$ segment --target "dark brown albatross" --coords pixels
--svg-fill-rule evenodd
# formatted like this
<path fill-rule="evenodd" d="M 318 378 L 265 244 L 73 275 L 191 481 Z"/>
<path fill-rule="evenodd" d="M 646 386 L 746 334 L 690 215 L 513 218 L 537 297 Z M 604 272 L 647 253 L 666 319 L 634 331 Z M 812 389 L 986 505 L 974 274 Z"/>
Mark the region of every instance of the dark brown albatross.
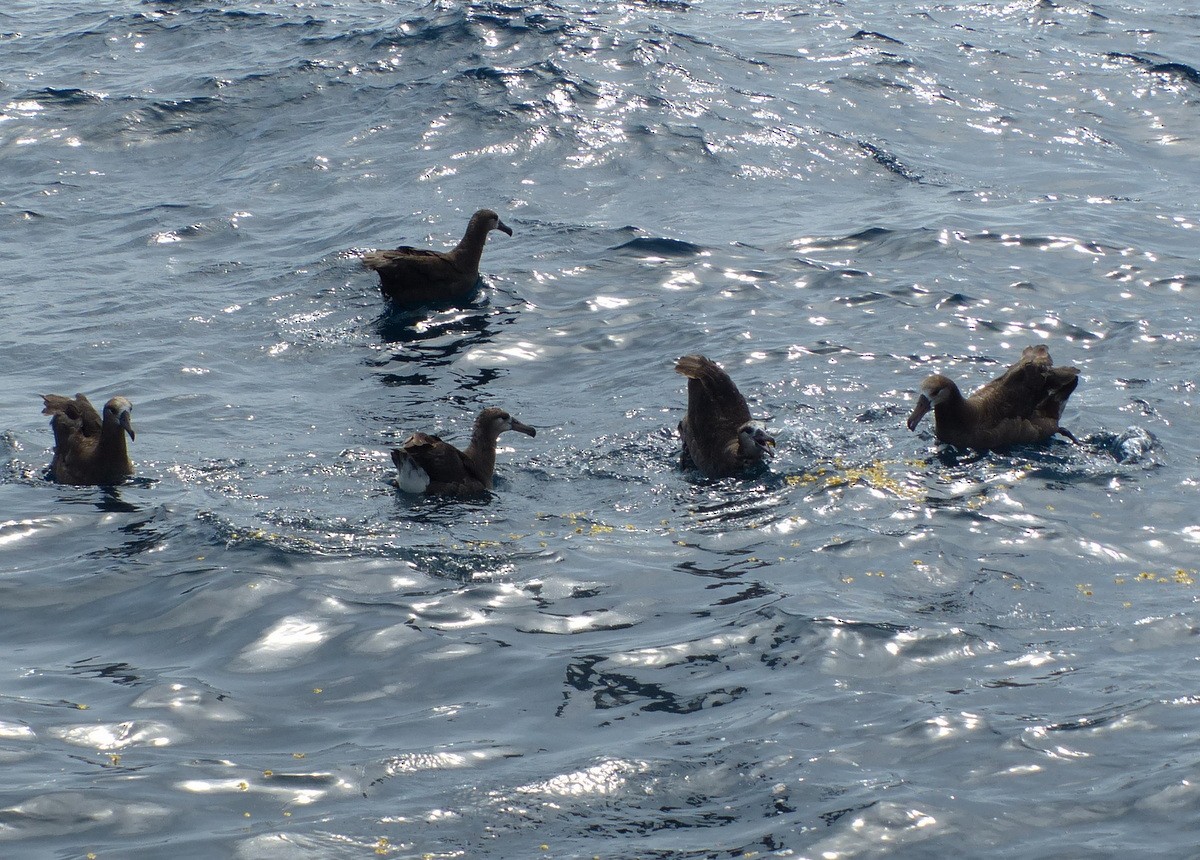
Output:
<path fill-rule="evenodd" d="M 472 216 L 463 237 L 454 249 L 444 252 L 403 246 L 395 249 L 369 252 L 362 256 L 363 264 L 379 273 L 381 293 L 394 301 L 407 304 L 421 304 L 456 301 L 468 297 L 479 280 L 479 264 L 488 233 L 497 229 L 511 236 L 512 231 L 493 210 L 481 209 Z"/>
<path fill-rule="evenodd" d="M 682 467 L 687 468 L 693 465 L 709 478 L 720 478 L 736 475 L 774 453 L 775 440 L 752 422 L 746 401 L 727 373 L 715 363 L 702 355 L 687 355 L 679 359 L 675 366 L 675 371 L 688 378 L 688 403 L 686 416 L 679 422 L 678 431 L 683 442 Z"/>
<path fill-rule="evenodd" d="M 398 448 L 392 450 L 391 457 L 399 473 L 397 484 L 404 492 L 446 495 L 469 495 L 481 493 L 492 488 L 495 465 L 497 439 L 502 432 L 511 430 L 535 437 L 537 430 L 513 417 L 503 409 L 488 406 L 476 418 L 470 444 L 464 452 L 434 435 L 418 432 L 413 434 Z"/>
<path fill-rule="evenodd" d="M 1043 441 L 1058 433 L 1078 444 L 1075 436 L 1058 424 L 1066 402 L 1078 384 L 1080 371 L 1074 367 L 1054 367 L 1046 345 L 1025 347 L 1020 359 L 999 376 L 965 398 L 952 380 L 941 374 L 931 375 L 922 382 L 916 406 L 907 420 L 907 428 L 914 431 L 924 415 L 933 409 L 936 439 L 960 448 L 983 450 L 1017 444 Z"/>
<path fill-rule="evenodd" d="M 126 447 L 125 432 L 132 441 L 135 437 L 131 421 L 132 404 L 124 397 L 114 397 L 106 403 L 101 417 L 83 394 L 77 394 L 73 400 L 59 395 L 43 395 L 44 404 L 43 413 L 51 416 L 51 425 L 55 440 L 55 450 L 50 468 L 52 479 L 59 483 L 82 485 L 111 485 L 119 483 L 133 474 L 134 469 Z"/>

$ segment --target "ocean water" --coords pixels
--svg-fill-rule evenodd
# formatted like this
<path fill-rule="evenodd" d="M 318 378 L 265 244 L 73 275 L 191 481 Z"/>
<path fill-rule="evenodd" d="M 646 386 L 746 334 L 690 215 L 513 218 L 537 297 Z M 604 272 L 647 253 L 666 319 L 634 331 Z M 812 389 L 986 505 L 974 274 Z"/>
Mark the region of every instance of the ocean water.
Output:
<path fill-rule="evenodd" d="M 0 12 L 0 226 L 5 237 L 0 431 L 0 857 L 254 858 L 1193 857 L 1200 708 L 1196 395 L 1200 117 L 1199 14 L 1156 2 L 613 2 L 8 2 Z M 940 370 L 972 389 L 1034 342 L 1083 373 L 1063 421 L 1079 438 L 979 455 L 938 449 L 928 422 L 912 434 L 903 425 L 922 377 Z M 780 444 L 769 469 L 711 482 L 677 468 L 685 387 L 672 362 L 690 351 L 721 361 Z M 359 253 L 400 243 L 449 248 L 479 207 L 496 208 L 515 235 L 491 234 L 479 296 L 461 308 L 387 308 Z M 464 442 L 481 407 L 501 404 L 540 432 L 503 437 L 494 494 L 471 500 L 412 499 L 394 489 L 388 450 L 416 429 Z M 137 477 L 119 488 L 63 487 L 45 479 L 52 446 L 40 392 L 132 399 Z"/>

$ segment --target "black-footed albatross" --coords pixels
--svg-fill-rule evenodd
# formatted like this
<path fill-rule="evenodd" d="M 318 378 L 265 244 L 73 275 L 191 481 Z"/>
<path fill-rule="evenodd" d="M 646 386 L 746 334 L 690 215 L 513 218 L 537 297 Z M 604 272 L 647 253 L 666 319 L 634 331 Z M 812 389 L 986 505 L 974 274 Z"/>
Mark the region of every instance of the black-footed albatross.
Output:
<path fill-rule="evenodd" d="M 105 404 L 102 417 L 83 394 L 77 394 L 73 400 L 59 395 L 43 395 L 44 404 L 43 413 L 51 416 L 51 425 L 55 441 L 55 450 L 50 468 L 52 479 L 59 483 L 82 485 L 114 485 L 131 476 L 135 472 L 126 447 L 125 432 L 132 441 L 136 437 L 131 421 L 132 404 L 124 397 L 114 397 Z"/>
<path fill-rule="evenodd" d="M 687 355 L 678 360 L 674 370 L 688 378 L 688 403 L 686 416 L 679 422 L 678 431 L 683 442 L 682 467 L 687 468 L 693 465 L 709 478 L 720 478 L 740 474 L 748 467 L 774 455 L 775 439 L 753 423 L 745 400 L 727 373 L 715 363 L 702 355 Z"/>
<path fill-rule="evenodd" d="M 453 250 L 445 252 L 403 246 L 395 249 L 369 252 L 362 256 L 363 264 L 379 273 L 381 293 L 394 301 L 409 304 L 422 304 L 454 301 L 468 297 L 479 280 L 479 265 L 484 245 L 491 230 L 499 230 L 511 236 L 512 231 L 493 210 L 482 209 L 474 213 L 463 237 Z"/>
<path fill-rule="evenodd" d="M 916 405 L 907 420 L 907 428 L 914 431 L 924 415 L 933 409 L 936 439 L 960 448 L 983 450 L 1016 444 L 1043 441 L 1058 433 L 1078 444 L 1078 440 L 1059 423 L 1066 402 L 1078 384 L 1080 371 L 1074 367 L 1054 367 L 1046 345 L 1025 347 L 1020 359 L 999 376 L 965 398 L 953 381 L 941 374 L 931 375 L 922 382 Z"/>
<path fill-rule="evenodd" d="M 503 409 L 487 406 L 476 418 L 470 443 L 464 452 L 433 435 L 419 432 L 413 434 L 398 448 L 392 450 L 392 459 L 399 473 L 397 484 L 404 492 L 446 495 L 468 495 L 481 493 L 492 488 L 495 465 L 497 439 L 502 432 L 511 430 L 535 437 L 537 430 L 513 417 Z"/>

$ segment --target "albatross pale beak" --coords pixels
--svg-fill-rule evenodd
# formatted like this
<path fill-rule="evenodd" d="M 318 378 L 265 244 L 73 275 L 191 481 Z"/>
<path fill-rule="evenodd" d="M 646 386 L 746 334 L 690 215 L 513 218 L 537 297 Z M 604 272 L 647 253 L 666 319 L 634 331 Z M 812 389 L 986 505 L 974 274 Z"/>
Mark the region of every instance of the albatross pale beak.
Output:
<path fill-rule="evenodd" d="M 120 425 L 129 436 L 131 441 L 135 441 L 135 432 L 132 425 L 130 412 L 126 410 L 120 413 L 119 420 Z"/>
<path fill-rule="evenodd" d="M 536 436 L 536 429 L 533 427 L 522 422 L 515 418 L 511 418 L 509 429 L 518 432 L 534 437 Z"/>
<path fill-rule="evenodd" d="M 927 395 L 923 393 L 919 395 L 916 405 L 907 420 L 907 428 L 911 431 L 915 430 L 922 418 L 929 412 L 932 407 L 931 401 Z"/>

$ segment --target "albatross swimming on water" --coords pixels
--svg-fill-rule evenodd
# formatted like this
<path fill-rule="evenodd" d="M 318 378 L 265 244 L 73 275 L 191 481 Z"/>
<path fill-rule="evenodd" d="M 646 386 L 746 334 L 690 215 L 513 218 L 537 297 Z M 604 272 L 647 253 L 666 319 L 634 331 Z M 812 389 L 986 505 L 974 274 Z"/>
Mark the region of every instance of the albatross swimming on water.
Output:
<path fill-rule="evenodd" d="M 406 304 L 424 304 L 455 301 L 469 297 L 479 279 L 479 263 L 488 234 L 495 229 L 512 236 L 512 231 L 493 210 L 481 209 L 472 216 L 463 237 L 454 249 L 444 252 L 403 246 L 395 249 L 369 252 L 362 256 L 364 265 L 378 272 L 382 294 L 394 301 Z"/>
<path fill-rule="evenodd" d="M 1025 347 L 1020 359 L 999 376 L 965 398 L 952 380 L 941 374 L 931 375 L 922 382 L 916 405 L 906 422 L 908 429 L 913 431 L 930 410 L 934 411 L 935 433 L 938 440 L 958 447 L 984 450 L 1016 444 L 1043 441 L 1058 433 L 1077 443 L 1075 437 L 1059 424 L 1066 402 L 1078 384 L 1080 371 L 1074 367 L 1054 367 L 1046 345 Z"/>
<path fill-rule="evenodd" d="M 471 441 L 464 452 L 434 435 L 419 432 L 412 434 L 399 448 L 393 449 L 391 456 L 399 474 L 397 484 L 404 492 L 446 495 L 468 495 L 481 493 L 492 488 L 495 465 L 497 439 L 502 432 L 511 430 L 535 437 L 537 431 L 496 406 L 482 409 L 475 421 Z"/>
<path fill-rule="evenodd" d="M 677 426 L 684 447 L 681 463 L 685 468 L 693 465 L 708 477 L 717 478 L 732 476 L 774 454 L 775 440 L 752 421 L 746 401 L 727 373 L 715 363 L 702 355 L 686 355 L 677 361 L 674 370 L 688 378 L 688 398 L 687 413 Z"/>
<path fill-rule="evenodd" d="M 114 397 L 105 404 L 102 417 L 83 394 L 77 394 L 73 400 L 60 395 L 43 395 L 44 404 L 43 413 L 51 416 L 51 426 L 55 441 L 55 448 L 50 470 L 53 480 L 60 483 L 83 485 L 110 485 L 119 483 L 133 474 L 134 469 L 126 447 L 125 432 L 132 441 L 136 437 L 131 421 L 132 404 L 124 397 Z"/>

